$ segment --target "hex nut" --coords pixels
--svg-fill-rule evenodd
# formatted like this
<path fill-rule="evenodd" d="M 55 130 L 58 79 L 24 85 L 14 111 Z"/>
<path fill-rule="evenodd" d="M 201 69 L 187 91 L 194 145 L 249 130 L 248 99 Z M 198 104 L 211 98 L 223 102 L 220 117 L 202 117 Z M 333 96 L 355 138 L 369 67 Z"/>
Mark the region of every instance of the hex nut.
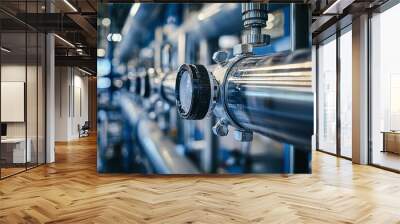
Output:
<path fill-rule="evenodd" d="M 228 134 L 229 130 L 227 124 L 223 124 L 225 123 L 221 121 L 218 121 L 213 127 L 212 129 L 214 134 L 220 136 L 226 136 Z"/>
<path fill-rule="evenodd" d="M 236 55 L 247 54 L 251 54 L 253 51 L 252 45 L 248 44 L 237 44 L 239 45 L 235 45 L 233 49 L 233 54 Z"/>
<path fill-rule="evenodd" d="M 213 61 L 214 61 L 219 64 L 221 65 L 225 64 L 228 60 L 228 53 L 225 51 L 218 51 L 214 53 L 212 57 Z"/>

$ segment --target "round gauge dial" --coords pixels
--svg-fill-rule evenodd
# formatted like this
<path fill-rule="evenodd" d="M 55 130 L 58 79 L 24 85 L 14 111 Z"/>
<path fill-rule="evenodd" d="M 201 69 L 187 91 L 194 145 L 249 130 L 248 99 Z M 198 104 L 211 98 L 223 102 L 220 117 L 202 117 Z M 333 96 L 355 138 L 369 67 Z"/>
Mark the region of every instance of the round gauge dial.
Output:
<path fill-rule="evenodd" d="M 192 104 L 192 96 L 193 92 L 192 81 L 190 74 L 186 71 L 182 74 L 181 81 L 181 83 L 179 89 L 179 93 L 181 102 L 181 106 L 182 110 L 186 113 L 189 112 L 190 109 Z"/>
<path fill-rule="evenodd" d="M 205 67 L 202 65 L 185 64 L 180 67 L 177 75 L 175 89 L 176 101 L 179 114 L 184 118 L 194 120 L 203 119 L 207 113 L 210 105 L 211 89 L 211 85 L 209 75 Z"/>

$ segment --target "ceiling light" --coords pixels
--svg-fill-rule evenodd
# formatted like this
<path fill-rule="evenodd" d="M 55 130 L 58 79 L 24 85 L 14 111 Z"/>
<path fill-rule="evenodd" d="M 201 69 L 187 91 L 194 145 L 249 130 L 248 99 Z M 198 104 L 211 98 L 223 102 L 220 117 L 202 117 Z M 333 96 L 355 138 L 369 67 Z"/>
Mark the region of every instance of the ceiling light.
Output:
<path fill-rule="evenodd" d="M 106 53 L 106 51 L 104 49 L 100 48 L 98 49 L 97 50 L 97 56 L 100 57 L 104 57 Z"/>
<path fill-rule="evenodd" d="M 77 50 L 76 48 L 76 52 L 80 55 L 83 55 L 83 49 L 78 48 Z"/>
<path fill-rule="evenodd" d="M 115 42 L 120 42 L 122 39 L 122 35 L 118 33 L 116 33 L 112 35 L 112 40 Z"/>
<path fill-rule="evenodd" d="M 108 41 L 119 42 L 122 40 L 122 35 L 119 33 L 110 33 L 107 35 L 107 39 Z"/>
<path fill-rule="evenodd" d="M 74 12 L 78 12 L 78 10 L 67 0 L 63 0 L 65 4 L 67 4 Z"/>
<path fill-rule="evenodd" d="M 1 51 L 3 51 L 7 53 L 10 53 L 12 51 L 4 47 L 1 47 L 1 49 L 0 47 Z"/>
<path fill-rule="evenodd" d="M 140 3 L 134 3 L 130 10 L 130 16 L 133 17 L 135 16 L 138 11 L 140 7 Z"/>
<path fill-rule="evenodd" d="M 56 34 L 53 35 L 58 38 L 58 39 L 62 41 L 66 44 L 73 48 L 75 48 L 75 45 L 65 39 L 60 36 Z"/>
<path fill-rule="evenodd" d="M 348 6 L 354 2 L 354 0 L 337 0 L 327 8 L 322 14 L 325 15 L 336 14 L 341 14 L 343 13 L 343 9 L 347 8 Z"/>
<path fill-rule="evenodd" d="M 106 18 L 102 19 L 102 25 L 105 27 L 107 27 L 111 25 L 111 20 L 109 18 Z"/>
<path fill-rule="evenodd" d="M 78 71 L 79 70 L 84 73 L 90 76 L 93 75 L 91 73 L 85 70 L 78 67 Z"/>
<path fill-rule="evenodd" d="M 112 41 L 112 39 L 111 39 L 113 34 L 111 33 L 110 32 L 107 36 L 107 40 L 110 41 Z"/>

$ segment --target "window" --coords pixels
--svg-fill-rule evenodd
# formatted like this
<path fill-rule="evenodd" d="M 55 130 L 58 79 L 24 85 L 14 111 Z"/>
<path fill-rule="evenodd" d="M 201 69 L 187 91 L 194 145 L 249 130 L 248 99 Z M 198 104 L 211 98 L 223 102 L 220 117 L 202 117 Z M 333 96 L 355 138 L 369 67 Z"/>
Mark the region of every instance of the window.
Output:
<path fill-rule="evenodd" d="M 343 30 L 341 35 L 339 39 L 340 51 L 339 49 L 340 55 L 340 107 L 340 155 L 348 158 L 352 158 L 352 38 L 351 25 Z"/>
<path fill-rule="evenodd" d="M 398 58 L 398 52 L 400 52 L 400 43 L 399 45 L 400 33 L 393 27 L 398 27 L 398 21 L 400 21 L 400 3 L 381 13 L 373 15 L 371 19 L 371 95 L 370 99 L 371 109 L 370 113 L 372 149 L 371 150 L 371 161 L 373 164 L 397 170 L 400 170 L 400 105 L 399 101 L 400 91 L 400 64 Z"/>
<path fill-rule="evenodd" d="M 324 151 L 332 153 L 336 153 L 336 108 L 336 75 L 336 36 L 333 36 L 323 43 L 318 47 L 318 106 L 318 149 Z"/>

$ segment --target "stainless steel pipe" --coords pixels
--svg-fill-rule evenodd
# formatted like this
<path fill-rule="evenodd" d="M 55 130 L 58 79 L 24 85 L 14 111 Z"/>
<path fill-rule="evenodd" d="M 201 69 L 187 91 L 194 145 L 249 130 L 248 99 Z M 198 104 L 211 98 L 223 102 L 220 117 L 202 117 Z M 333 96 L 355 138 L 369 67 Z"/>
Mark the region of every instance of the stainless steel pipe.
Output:
<path fill-rule="evenodd" d="M 137 134 L 139 143 L 150 162 L 152 166 L 157 174 L 196 174 L 200 173 L 198 169 L 183 155 L 178 154 L 176 144 L 169 138 L 160 130 L 157 124 L 147 119 L 143 119 L 139 121 Z"/>
<path fill-rule="evenodd" d="M 311 147 L 311 136 L 313 132 L 313 101 L 310 51 L 298 51 L 294 53 L 284 53 L 266 57 L 248 57 L 238 61 L 230 70 L 226 78 L 224 91 L 225 99 L 225 107 L 228 114 L 240 127 L 261 133 L 274 139 L 284 142 L 289 143 L 307 148 Z"/>
<path fill-rule="evenodd" d="M 160 92 L 161 98 L 165 100 L 167 102 L 172 105 L 175 105 L 176 101 L 175 92 L 175 85 L 177 73 L 175 72 L 171 72 L 173 73 L 167 73 L 162 79 L 161 83 Z"/>
<path fill-rule="evenodd" d="M 241 54 L 230 60 L 218 60 L 219 64 L 212 72 L 201 65 L 186 64 L 181 67 L 177 75 L 175 91 L 178 110 L 181 116 L 187 119 L 202 119 L 212 111 L 219 120 L 213 128 L 214 133 L 220 136 L 226 136 L 228 132 L 228 125 L 234 126 L 238 132 L 237 139 L 241 141 L 251 141 L 253 132 L 257 132 L 281 142 L 292 144 L 299 148 L 311 149 L 311 138 L 313 131 L 313 99 L 310 50 L 298 50 L 294 52 L 285 52 L 267 56 L 254 56 L 250 54 Z"/>

